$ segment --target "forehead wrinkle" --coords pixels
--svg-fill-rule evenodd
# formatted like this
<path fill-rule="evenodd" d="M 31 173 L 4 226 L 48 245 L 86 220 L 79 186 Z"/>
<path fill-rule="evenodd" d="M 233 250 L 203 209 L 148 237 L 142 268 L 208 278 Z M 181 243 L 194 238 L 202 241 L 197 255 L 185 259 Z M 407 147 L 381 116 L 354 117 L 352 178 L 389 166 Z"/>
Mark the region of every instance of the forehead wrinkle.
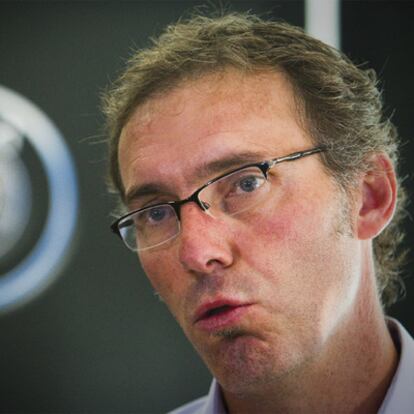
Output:
<path fill-rule="evenodd" d="M 223 102 L 233 101 L 233 105 L 226 110 L 222 108 L 218 114 L 216 112 L 214 122 L 209 124 L 209 129 L 228 120 L 235 113 L 254 113 L 260 117 L 264 115 L 272 115 L 277 117 L 279 111 L 292 113 L 297 119 L 297 110 L 294 92 L 290 81 L 283 71 L 265 71 L 252 74 L 243 73 L 236 69 L 229 69 L 222 72 L 207 74 L 195 79 L 184 81 L 174 88 L 165 93 L 151 98 L 136 108 L 131 117 L 140 120 L 130 125 L 132 133 L 136 136 L 150 132 L 157 123 L 158 118 L 174 118 L 186 111 L 201 111 L 209 113 L 217 106 L 222 106 Z M 274 107 L 269 104 L 269 97 L 274 94 L 288 96 L 290 99 L 286 100 L 283 107 Z M 201 102 L 201 108 L 195 108 L 189 104 L 193 98 L 193 93 L 202 97 L 209 97 L 208 101 Z M 264 89 L 260 87 L 264 83 L 271 84 L 275 76 L 282 78 L 282 82 L 276 86 Z M 234 89 L 234 83 L 239 86 Z"/>
<path fill-rule="evenodd" d="M 207 76 L 196 81 L 183 83 L 182 88 L 174 89 L 165 95 L 151 99 L 137 108 L 124 130 L 124 138 L 119 145 L 124 147 L 124 153 L 128 153 L 133 141 L 144 143 L 143 151 L 135 144 L 136 153 L 128 156 L 130 166 L 135 165 L 130 172 L 129 177 L 133 184 L 141 169 L 140 163 L 146 163 L 160 154 L 160 146 L 166 149 L 165 154 L 171 154 L 171 147 L 177 138 L 180 146 L 182 143 L 179 136 L 168 136 L 169 131 L 173 132 L 177 126 L 182 129 L 183 134 L 190 136 L 191 145 L 185 149 L 189 162 L 186 166 L 181 163 L 180 168 L 182 177 L 177 177 L 183 189 L 195 187 L 188 185 L 191 176 L 191 184 L 205 177 L 213 178 L 213 172 L 222 172 L 232 166 L 218 160 L 215 167 L 208 162 L 202 162 L 206 152 L 199 154 L 200 143 L 211 135 L 240 133 L 245 136 L 242 140 L 246 143 L 246 132 L 255 148 L 265 150 L 247 159 L 247 163 L 264 159 L 264 157 L 274 157 L 279 152 L 277 148 L 262 148 L 265 146 L 253 131 L 235 131 L 233 127 L 240 125 L 227 125 L 228 120 L 248 113 L 248 118 L 256 117 L 260 120 L 264 116 L 284 120 L 283 114 L 287 112 L 293 112 L 291 96 L 281 104 L 272 105 L 272 100 L 266 99 L 271 95 L 285 95 L 287 91 L 292 92 L 290 82 L 286 82 L 275 84 L 276 88 L 260 88 L 261 94 L 252 93 L 256 86 L 265 82 L 269 83 L 275 75 L 287 79 L 281 74 L 270 74 L 242 76 L 233 72 L 231 78 L 224 77 L 217 82 L 211 82 L 212 78 Z M 195 90 L 197 95 L 207 99 L 197 100 L 197 105 L 189 105 L 189 99 L 193 97 Z M 204 121 L 194 130 L 193 120 L 198 117 L 201 112 Z M 192 174 L 191 167 L 201 162 L 205 164 Z M 159 172 L 162 181 L 166 182 L 165 176 L 167 168 Z M 189 155 L 193 149 L 195 154 L 201 155 L 198 160 Z M 187 112 L 185 117 L 179 116 L 183 111 Z M 161 162 L 168 163 L 168 158 L 164 158 Z M 237 86 L 237 94 L 233 86 Z M 162 129 L 157 128 L 160 123 Z M 230 78 L 233 82 L 227 82 Z M 234 167 L 240 166 L 241 162 Z"/>
<path fill-rule="evenodd" d="M 173 127 L 178 122 L 185 129 L 192 128 L 192 120 L 201 113 L 214 115 L 204 127 L 204 131 L 199 131 L 203 136 L 216 133 L 236 114 L 254 114 L 259 118 L 268 115 L 278 119 L 281 114 L 288 112 L 293 114 L 297 121 L 298 116 L 295 103 L 293 88 L 287 76 L 282 72 L 267 72 L 251 74 L 243 74 L 236 70 L 228 70 L 221 74 L 213 73 L 194 80 L 187 81 L 163 95 L 152 98 L 137 107 L 125 128 L 126 135 L 137 138 L 156 133 L 158 122 L 168 121 Z M 278 105 L 274 106 L 270 97 L 275 94 L 288 97 L 282 106 Z M 265 81 L 268 85 L 273 81 L 273 77 L 283 78 L 272 88 L 260 88 Z M 207 99 L 198 100 L 196 107 L 188 103 L 193 100 L 194 94 Z M 185 121 L 180 116 L 185 112 L 189 115 L 189 119 Z M 231 106 L 222 107 L 227 102 L 232 102 Z M 234 89 L 234 82 L 238 87 Z M 219 112 L 215 109 L 220 106 Z"/>

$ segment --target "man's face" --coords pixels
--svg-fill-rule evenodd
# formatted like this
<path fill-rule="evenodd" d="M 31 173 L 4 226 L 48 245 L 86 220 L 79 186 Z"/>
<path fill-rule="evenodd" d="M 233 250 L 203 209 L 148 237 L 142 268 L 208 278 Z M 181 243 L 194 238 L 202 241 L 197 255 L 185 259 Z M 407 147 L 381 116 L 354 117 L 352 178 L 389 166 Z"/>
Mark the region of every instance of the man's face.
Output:
<path fill-rule="evenodd" d="M 241 392 L 297 371 L 303 365 L 321 355 L 332 337 L 342 331 L 353 309 L 359 285 L 359 244 L 349 233 L 349 214 L 345 218 L 344 197 L 323 167 L 318 154 L 303 159 L 278 165 L 270 173 L 271 190 L 265 203 L 257 206 L 239 216 L 215 218 L 204 212 L 194 203 L 186 203 L 181 210 L 181 233 L 173 240 L 154 249 L 141 252 L 140 259 L 146 274 L 214 375 L 226 390 Z M 313 147 L 308 134 L 299 124 L 291 87 L 285 76 L 279 73 L 244 75 L 229 70 L 225 75 L 210 75 L 196 81 L 188 82 L 162 97 L 154 99 L 138 108 L 121 133 L 119 148 L 120 170 L 126 193 L 139 186 L 151 187 L 155 191 L 142 197 L 131 200 L 128 207 L 132 209 L 159 202 L 183 199 L 212 178 L 246 163 L 246 159 L 265 160 Z"/>

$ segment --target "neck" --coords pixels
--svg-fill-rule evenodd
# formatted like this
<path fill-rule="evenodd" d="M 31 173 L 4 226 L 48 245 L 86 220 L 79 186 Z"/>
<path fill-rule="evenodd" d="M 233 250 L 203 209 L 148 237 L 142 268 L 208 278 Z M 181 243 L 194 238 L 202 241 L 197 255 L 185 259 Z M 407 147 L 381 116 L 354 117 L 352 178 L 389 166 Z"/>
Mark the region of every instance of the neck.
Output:
<path fill-rule="evenodd" d="M 258 392 L 247 396 L 233 395 L 223 391 L 229 413 L 332 413 L 376 413 L 380 407 L 393 377 L 398 361 L 398 356 L 390 334 L 387 328 L 383 312 L 376 293 L 374 277 L 365 277 L 362 283 L 360 295 L 351 314 L 343 322 L 336 335 L 329 339 L 322 353 L 295 372 L 265 386 L 261 386 Z"/>

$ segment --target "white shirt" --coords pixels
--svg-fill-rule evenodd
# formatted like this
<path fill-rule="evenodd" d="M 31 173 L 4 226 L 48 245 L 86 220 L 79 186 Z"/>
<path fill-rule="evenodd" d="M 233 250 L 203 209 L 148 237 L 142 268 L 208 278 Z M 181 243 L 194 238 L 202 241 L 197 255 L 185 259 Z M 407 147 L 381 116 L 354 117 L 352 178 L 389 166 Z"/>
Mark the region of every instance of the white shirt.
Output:
<path fill-rule="evenodd" d="M 414 340 L 401 324 L 396 320 L 391 318 L 387 318 L 388 327 L 396 344 L 400 349 L 400 357 L 397 369 L 394 375 L 393 379 L 381 406 L 378 414 L 410 414 L 414 413 Z"/>
<path fill-rule="evenodd" d="M 391 318 L 387 318 L 388 327 L 395 342 L 400 352 L 400 356 L 398 366 L 390 386 L 379 410 L 377 414 L 414 414 L 414 340 L 401 324 L 396 320 Z M 220 388 L 216 380 L 213 379 L 208 395 L 195 400 L 170 412 L 170 414 L 227 414 L 223 404 Z"/>

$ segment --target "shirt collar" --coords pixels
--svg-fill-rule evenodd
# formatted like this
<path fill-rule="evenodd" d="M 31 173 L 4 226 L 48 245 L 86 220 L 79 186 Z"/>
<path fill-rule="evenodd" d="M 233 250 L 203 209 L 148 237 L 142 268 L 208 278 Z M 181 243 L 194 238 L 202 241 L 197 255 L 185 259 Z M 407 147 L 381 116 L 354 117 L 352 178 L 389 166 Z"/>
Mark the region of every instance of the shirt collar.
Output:
<path fill-rule="evenodd" d="M 400 350 L 400 357 L 397 369 L 378 414 L 405 414 L 414 411 L 414 340 L 402 325 L 396 320 L 392 318 L 387 318 L 387 324 L 390 332 L 396 345 Z"/>
<path fill-rule="evenodd" d="M 220 388 L 216 380 L 213 379 L 207 398 L 206 403 L 203 410 L 200 414 L 226 414 L 227 412 L 224 406 L 222 395 Z"/>

